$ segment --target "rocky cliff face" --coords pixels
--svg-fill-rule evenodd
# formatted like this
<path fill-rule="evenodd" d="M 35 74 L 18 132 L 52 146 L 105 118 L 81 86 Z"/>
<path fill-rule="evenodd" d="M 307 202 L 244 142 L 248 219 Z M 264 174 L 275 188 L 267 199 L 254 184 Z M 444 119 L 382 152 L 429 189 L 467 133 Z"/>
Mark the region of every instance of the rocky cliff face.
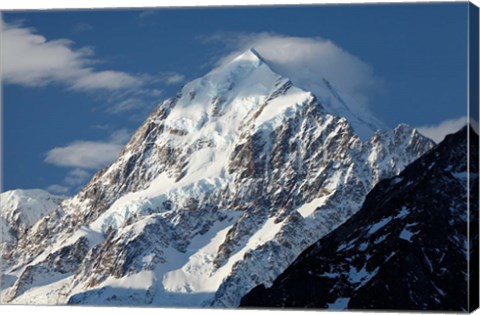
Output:
<path fill-rule="evenodd" d="M 469 276 L 467 265 L 471 259 L 478 257 L 478 250 L 472 256 L 471 249 L 478 249 L 478 235 L 468 235 L 468 222 L 478 222 L 478 211 L 468 212 L 469 206 L 478 210 L 478 136 L 470 129 L 470 150 L 467 152 L 467 127 L 455 134 L 447 136 L 444 141 L 408 167 L 397 176 L 381 181 L 367 196 L 363 207 L 345 223 L 303 252 L 288 269 L 277 278 L 268 289 L 263 284 L 249 292 L 242 300 L 242 306 L 269 307 L 295 307 L 343 309 L 366 309 L 467 311 L 472 309 L 469 303 L 468 282 L 470 278 L 474 287 L 475 271 Z"/>
<path fill-rule="evenodd" d="M 248 51 L 229 63 L 184 86 L 176 96 L 161 103 L 135 134 L 115 162 L 97 174 L 76 196 L 67 200 L 29 229 L 14 248 L 2 253 L 6 259 L 5 275 L 12 279 L 12 284 L 3 294 L 6 300 L 15 303 L 34 301 L 38 303 L 123 304 L 177 306 L 237 306 L 242 295 L 258 284 L 269 284 L 307 247 L 345 221 L 359 209 L 368 191 L 380 180 L 394 175 L 431 148 L 433 143 L 408 126 L 402 124 L 393 130 L 376 132 L 370 140 L 362 141 L 351 127 L 348 118 L 334 116 L 325 109 L 315 96 L 294 86 L 289 80 L 274 73 L 255 51 Z M 56 275 L 51 281 L 35 280 L 40 266 L 42 271 Z M 39 298 L 39 292 L 53 292 L 47 300 Z M 65 247 L 78 249 L 72 252 Z"/>

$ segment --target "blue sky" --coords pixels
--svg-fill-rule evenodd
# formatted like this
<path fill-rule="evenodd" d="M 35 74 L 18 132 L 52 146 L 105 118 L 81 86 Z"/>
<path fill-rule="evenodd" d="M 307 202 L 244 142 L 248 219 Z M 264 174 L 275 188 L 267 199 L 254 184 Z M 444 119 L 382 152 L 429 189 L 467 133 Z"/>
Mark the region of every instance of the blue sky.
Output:
<path fill-rule="evenodd" d="M 298 7 L 271 7 L 140 10 L 13 12 L 3 12 L 3 38 L 8 53 L 2 51 L 4 68 L 3 89 L 3 190 L 19 188 L 47 188 L 52 192 L 68 194 L 75 192 L 101 167 L 107 165 L 156 104 L 175 93 L 185 82 L 205 74 L 224 57 L 250 46 L 277 43 L 301 43 L 314 59 L 316 51 L 321 53 L 321 44 L 329 40 L 334 50 L 344 52 L 344 57 L 330 57 L 324 61 L 338 68 L 337 85 L 375 115 L 388 129 L 404 122 L 433 134 L 458 127 L 460 118 L 466 116 L 467 52 L 467 3 L 428 5 L 361 5 Z"/>

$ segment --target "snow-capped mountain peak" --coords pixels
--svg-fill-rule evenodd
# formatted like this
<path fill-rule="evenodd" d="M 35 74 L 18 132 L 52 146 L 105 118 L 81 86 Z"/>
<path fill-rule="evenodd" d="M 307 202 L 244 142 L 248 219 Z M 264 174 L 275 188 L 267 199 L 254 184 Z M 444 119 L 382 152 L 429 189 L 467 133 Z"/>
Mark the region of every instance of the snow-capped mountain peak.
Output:
<path fill-rule="evenodd" d="M 235 133 L 247 114 L 265 104 L 268 97 L 272 97 L 274 93 L 284 93 L 291 88 L 298 97 L 298 102 L 302 102 L 304 98 L 310 94 L 288 84 L 288 80 L 273 72 L 270 68 L 252 48 L 224 65 L 213 70 L 208 74 L 185 85 L 178 96 L 175 107 L 168 116 L 165 122 L 168 126 L 181 133 L 197 131 L 201 129 L 209 122 L 217 122 L 216 131 L 220 133 L 224 130 L 223 135 Z M 220 120 L 225 123 L 219 127 Z M 217 118 L 223 116 L 221 120 Z M 268 106 L 272 107 L 276 104 Z"/>
<path fill-rule="evenodd" d="M 237 58 L 188 83 L 173 97 L 161 103 L 138 130 L 113 164 L 100 172 L 75 196 L 35 224 L 8 255 L 9 260 L 4 272 L 16 280 L 5 293 L 6 300 L 20 303 L 45 298 L 45 289 L 52 293 L 47 296 L 63 303 L 105 304 L 110 303 L 197 306 L 204 304 L 219 306 L 238 306 L 241 295 L 260 283 L 271 283 L 303 249 L 340 224 L 358 210 L 365 196 L 377 181 L 400 172 L 405 165 L 417 158 L 433 145 L 430 141 L 407 130 L 384 132 L 378 140 L 362 141 L 354 132 L 347 118 L 335 116 L 327 110 L 317 96 L 296 86 L 291 80 L 274 72 L 258 53 L 249 49 Z M 44 278 L 55 278 L 56 282 L 45 284 Z"/>
<path fill-rule="evenodd" d="M 248 61 L 258 65 L 263 62 L 263 58 L 260 55 L 254 48 L 250 48 L 240 55 L 233 59 L 233 61 L 237 62 L 242 61 Z"/>
<path fill-rule="evenodd" d="M 279 67 L 273 63 L 273 68 L 269 61 L 264 59 L 255 48 L 250 48 L 227 63 L 215 68 L 205 76 L 189 83 L 181 92 L 189 95 L 191 99 L 198 97 L 197 101 L 204 106 L 209 103 L 206 98 L 201 95 L 197 95 L 198 90 L 208 86 L 207 92 L 210 104 L 216 107 L 212 109 L 212 113 L 221 110 L 217 107 L 226 101 L 225 94 L 234 95 L 236 90 L 248 102 L 241 104 L 247 108 L 252 108 L 247 105 L 254 106 L 262 103 L 255 100 L 255 96 L 266 95 L 282 82 L 294 86 L 299 90 L 307 91 L 316 97 L 328 113 L 336 116 L 345 117 L 358 136 L 363 140 L 368 140 L 376 130 L 384 128 L 382 124 L 364 107 L 348 104 L 334 85 L 325 78 L 308 75 L 297 76 L 295 70 L 287 67 Z M 192 118 L 198 124 L 189 125 L 189 129 L 201 126 L 207 116 L 203 113 L 199 113 L 198 108 L 191 109 L 190 114 L 178 112 L 178 116 L 172 115 L 172 117 L 181 117 Z M 299 73 L 303 73 L 306 69 L 297 69 Z"/>
<path fill-rule="evenodd" d="M 329 113 L 336 116 L 345 117 L 356 133 L 364 141 L 369 139 L 376 130 L 384 128 L 383 124 L 369 111 L 365 104 L 357 102 L 348 95 L 344 95 L 343 91 L 336 86 L 327 78 L 320 74 L 311 72 L 309 68 L 302 66 L 297 62 L 289 63 L 288 60 L 279 61 L 277 57 L 272 59 L 265 58 L 255 48 L 251 48 L 234 58 L 229 62 L 212 71 L 213 72 L 222 71 L 226 68 L 231 68 L 240 65 L 253 67 L 257 67 L 261 65 L 266 67 L 276 74 L 291 81 L 296 87 L 312 93 Z"/>

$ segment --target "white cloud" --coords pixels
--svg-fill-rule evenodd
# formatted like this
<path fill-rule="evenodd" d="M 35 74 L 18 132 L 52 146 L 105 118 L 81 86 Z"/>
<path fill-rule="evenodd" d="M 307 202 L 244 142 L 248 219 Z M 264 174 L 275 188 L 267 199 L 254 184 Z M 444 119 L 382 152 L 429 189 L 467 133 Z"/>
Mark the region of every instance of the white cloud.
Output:
<path fill-rule="evenodd" d="M 91 176 L 91 170 L 96 170 L 112 163 L 117 157 L 119 153 L 131 137 L 131 132 L 126 129 L 120 129 L 112 132 L 108 140 L 104 141 L 86 141 L 82 140 L 73 142 L 65 146 L 51 149 L 46 155 L 45 162 L 61 167 L 73 168 L 66 175 L 61 185 L 57 184 L 51 185 L 46 189 L 52 193 L 61 194 L 67 194 L 71 189 L 75 189 L 80 185 L 84 184 Z M 103 130 L 112 128 L 107 125 L 97 126 Z"/>
<path fill-rule="evenodd" d="M 159 97 L 164 94 L 163 90 L 157 89 L 151 89 L 148 91 L 151 96 L 154 97 Z"/>
<path fill-rule="evenodd" d="M 167 71 L 169 72 L 164 72 L 159 75 L 159 80 L 164 83 L 168 85 L 171 85 L 179 83 L 185 80 L 185 76 L 179 73 L 172 71 Z"/>
<path fill-rule="evenodd" d="M 116 114 L 123 113 L 127 111 L 135 111 L 139 114 L 139 110 L 146 109 L 151 109 L 152 104 L 157 104 L 159 99 L 163 94 L 163 90 L 158 89 L 154 88 L 148 89 L 141 89 L 137 89 L 125 91 L 117 91 L 111 94 L 107 101 L 107 112 L 111 114 Z M 159 81 L 159 78 L 152 79 L 151 80 Z"/>
<path fill-rule="evenodd" d="M 101 62 L 95 57 L 94 50 L 90 47 L 74 49 L 74 43 L 67 39 L 50 40 L 38 33 L 34 29 L 25 27 L 19 24 L 6 23 L 0 18 L 2 28 L 0 51 L 0 55 L 2 66 L 2 75 L 4 82 L 30 87 L 34 87 L 55 84 L 74 91 L 89 92 L 96 92 L 96 96 L 105 99 L 103 106 L 107 113 L 114 114 L 130 111 L 149 110 L 153 104 L 157 103 L 163 92 L 157 85 L 158 82 L 168 85 L 180 82 L 184 79 L 183 75 L 173 72 L 169 72 L 154 76 L 144 73 L 131 74 L 126 72 L 109 69 L 99 70 L 95 67 Z M 73 31 L 87 31 L 89 28 L 88 24 L 79 23 Z"/>
<path fill-rule="evenodd" d="M 463 116 L 455 119 L 449 119 L 441 122 L 435 125 L 422 126 L 416 127 L 419 132 L 428 137 L 437 143 L 441 142 L 445 137 L 445 136 L 449 134 L 454 133 L 463 127 L 467 124 L 467 117 Z"/>
<path fill-rule="evenodd" d="M 83 141 L 78 141 L 71 143 L 64 147 L 58 147 L 53 149 L 48 152 L 45 161 L 58 166 L 69 167 L 77 167 L 91 169 L 98 169 L 107 165 L 115 159 L 122 148 L 122 145 L 105 142 Z"/>
<path fill-rule="evenodd" d="M 124 99 L 117 102 L 109 108 L 108 112 L 112 114 L 116 114 L 136 109 L 140 108 L 144 106 L 144 102 L 141 98 L 135 97 L 129 97 Z"/>
<path fill-rule="evenodd" d="M 93 59 L 94 53 L 91 48 L 74 49 L 72 41 L 66 39 L 50 40 L 39 34 L 33 29 L 7 23 L 2 20 L 1 56 L 2 68 L 2 74 L 4 82 L 28 86 L 41 86 L 54 83 L 62 84 L 72 89 L 84 91 L 99 90 L 114 90 L 137 87 L 143 85 L 143 78 L 120 71 L 108 70 L 97 70 L 92 66 L 99 61 Z"/>
<path fill-rule="evenodd" d="M 90 173 L 82 169 L 80 169 L 76 168 L 76 169 L 71 170 L 67 175 L 64 180 L 65 183 L 70 186 L 75 186 L 79 185 L 83 183 L 90 177 Z"/>
<path fill-rule="evenodd" d="M 69 190 L 69 188 L 61 185 L 54 184 L 47 187 L 46 190 L 50 192 L 51 193 L 59 195 L 63 195 L 68 194 Z"/>
<path fill-rule="evenodd" d="M 130 137 L 130 133 L 124 128 L 113 133 L 108 141 L 89 141 L 79 140 L 62 147 L 57 147 L 50 150 L 46 155 L 45 162 L 58 166 L 65 167 L 71 167 L 85 169 L 95 169 L 95 170 L 108 165 L 114 161 L 123 147 Z"/>
<path fill-rule="evenodd" d="M 212 36 L 199 38 L 205 42 L 223 42 L 232 52 L 222 58 L 219 64 L 223 64 L 229 61 L 242 52 L 252 47 L 261 55 L 274 71 L 290 79 L 298 86 L 315 93 L 318 89 L 322 89 L 321 84 L 322 78 L 326 79 L 338 89 L 349 106 L 367 110 L 370 95 L 384 83 L 375 76 L 371 67 L 357 57 L 344 50 L 331 41 L 320 38 L 307 38 L 287 36 L 270 33 L 256 33 L 252 34 L 238 33 L 218 33 Z"/>
<path fill-rule="evenodd" d="M 115 71 L 105 71 L 95 72 L 90 69 L 82 69 L 82 71 L 78 71 L 79 76 L 72 82 L 71 87 L 78 90 L 92 90 L 96 89 L 115 90 L 120 89 L 140 86 L 141 84 L 140 79 L 129 74 L 123 72 Z"/>
<path fill-rule="evenodd" d="M 111 143 L 122 144 L 122 145 L 127 143 L 130 140 L 132 133 L 130 130 L 126 129 L 120 129 L 113 132 L 110 137 L 110 141 Z"/>

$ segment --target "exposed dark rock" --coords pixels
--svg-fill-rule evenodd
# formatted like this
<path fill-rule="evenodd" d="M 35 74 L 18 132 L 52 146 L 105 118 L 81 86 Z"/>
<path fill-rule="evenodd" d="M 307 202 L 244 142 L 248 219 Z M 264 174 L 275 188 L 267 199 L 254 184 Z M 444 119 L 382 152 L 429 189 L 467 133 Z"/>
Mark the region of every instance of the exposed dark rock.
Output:
<path fill-rule="evenodd" d="M 444 141 L 405 169 L 400 175 L 381 181 L 367 196 L 362 208 L 345 223 L 303 252 L 288 269 L 276 279 L 271 287 L 257 286 L 242 298 L 241 307 L 261 307 L 406 310 L 467 311 L 471 309 L 468 303 L 468 282 L 467 265 L 469 260 L 467 227 L 469 223 L 478 226 L 478 136 L 470 129 L 470 164 L 467 164 L 467 127 L 455 134 L 447 136 Z M 471 208 L 476 210 L 468 217 L 468 201 Z M 478 242 L 478 234 L 471 235 L 472 242 Z M 475 270 L 471 275 L 474 282 L 478 275 Z M 478 259 L 477 254 L 472 252 L 473 259 Z M 471 248 L 479 248 L 477 243 Z M 467 190 L 471 194 L 468 200 Z"/>

